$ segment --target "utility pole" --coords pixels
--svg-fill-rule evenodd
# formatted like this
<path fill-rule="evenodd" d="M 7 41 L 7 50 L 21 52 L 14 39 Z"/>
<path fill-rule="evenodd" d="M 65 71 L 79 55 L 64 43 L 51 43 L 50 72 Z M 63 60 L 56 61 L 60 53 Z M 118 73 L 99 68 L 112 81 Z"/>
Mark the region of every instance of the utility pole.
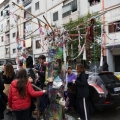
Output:
<path fill-rule="evenodd" d="M 107 61 L 106 50 L 106 46 L 105 48 L 106 44 L 106 34 L 104 34 L 103 38 L 104 36 L 104 44 L 103 42 L 104 46 L 104 48 L 103 52 L 104 50 L 103 55 L 104 56 L 103 59 L 105 61 Z M 102 0 L 102 12 L 106 11 L 105 10 L 105 4 L 104 0 Z M 102 23 L 105 23 L 105 14 L 103 14 L 102 17 Z M 103 29 L 106 31 L 105 29 L 107 28 L 103 25 Z"/>

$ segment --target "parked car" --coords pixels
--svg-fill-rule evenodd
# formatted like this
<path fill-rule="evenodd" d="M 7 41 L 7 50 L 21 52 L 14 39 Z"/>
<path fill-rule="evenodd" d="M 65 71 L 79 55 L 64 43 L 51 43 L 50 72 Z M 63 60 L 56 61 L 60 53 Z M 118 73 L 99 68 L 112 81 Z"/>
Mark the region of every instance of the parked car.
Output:
<path fill-rule="evenodd" d="M 109 72 L 102 72 L 104 73 L 100 73 L 96 75 L 94 75 L 94 74 L 89 77 L 88 82 L 90 90 L 90 100 L 92 104 L 93 108 L 95 108 L 97 110 L 101 111 L 106 109 L 113 108 L 120 106 L 120 82 L 119 80 L 113 73 Z"/>
<path fill-rule="evenodd" d="M 100 111 L 105 110 L 110 108 L 114 108 L 120 106 L 120 80 L 113 74 L 115 73 L 110 72 L 106 72 L 98 73 L 96 74 L 92 72 L 86 71 L 86 74 L 89 74 L 88 82 L 89 86 L 90 94 L 89 100 L 90 98 L 90 110 L 94 110 L 92 109 Z M 76 70 L 72 70 L 74 71 L 72 72 L 76 74 Z M 91 112 L 93 111 L 89 111 Z"/>

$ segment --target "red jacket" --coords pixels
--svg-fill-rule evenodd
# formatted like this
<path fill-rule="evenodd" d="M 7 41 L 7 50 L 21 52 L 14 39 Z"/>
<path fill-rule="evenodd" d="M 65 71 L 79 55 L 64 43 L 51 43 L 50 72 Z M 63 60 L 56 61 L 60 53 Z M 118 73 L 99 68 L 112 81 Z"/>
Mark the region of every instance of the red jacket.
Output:
<path fill-rule="evenodd" d="M 27 83 L 26 88 L 26 97 L 24 98 L 20 98 L 19 95 L 17 88 L 16 89 L 17 84 L 17 80 L 14 80 L 11 84 L 8 96 L 8 101 L 9 107 L 13 110 L 21 110 L 28 109 L 30 107 L 31 103 L 31 97 L 38 97 L 43 95 L 44 93 L 41 91 L 34 91 L 34 90 L 30 82 Z"/>

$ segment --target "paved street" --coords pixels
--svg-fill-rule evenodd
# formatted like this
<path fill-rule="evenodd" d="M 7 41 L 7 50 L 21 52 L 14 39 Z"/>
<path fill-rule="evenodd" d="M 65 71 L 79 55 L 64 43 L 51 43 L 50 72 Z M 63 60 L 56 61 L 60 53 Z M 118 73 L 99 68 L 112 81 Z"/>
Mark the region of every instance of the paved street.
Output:
<path fill-rule="evenodd" d="M 91 116 L 91 120 L 120 120 L 120 109 L 116 110 L 117 109 L 114 109 L 110 110 L 101 112 L 97 112 Z M 11 117 L 5 116 L 5 119 L 3 120 L 15 120 L 14 117 Z M 78 118 L 77 114 L 72 114 L 72 117 L 73 115 L 76 119 L 77 120 L 77 116 Z"/>

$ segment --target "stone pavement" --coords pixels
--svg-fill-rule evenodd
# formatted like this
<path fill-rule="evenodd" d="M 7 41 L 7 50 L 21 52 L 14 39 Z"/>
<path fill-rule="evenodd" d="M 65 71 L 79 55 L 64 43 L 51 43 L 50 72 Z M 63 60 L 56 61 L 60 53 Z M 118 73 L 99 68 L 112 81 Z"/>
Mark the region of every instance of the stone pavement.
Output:
<path fill-rule="evenodd" d="M 118 109 L 113 109 L 109 110 L 100 112 L 97 112 L 92 115 L 91 116 L 91 120 L 120 120 L 120 109 L 116 110 Z M 10 117 L 5 114 L 5 119 L 3 120 L 15 120 L 14 116 Z M 76 119 L 74 120 L 77 120 L 78 116 L 77 113 L 68 113 Z"/>

